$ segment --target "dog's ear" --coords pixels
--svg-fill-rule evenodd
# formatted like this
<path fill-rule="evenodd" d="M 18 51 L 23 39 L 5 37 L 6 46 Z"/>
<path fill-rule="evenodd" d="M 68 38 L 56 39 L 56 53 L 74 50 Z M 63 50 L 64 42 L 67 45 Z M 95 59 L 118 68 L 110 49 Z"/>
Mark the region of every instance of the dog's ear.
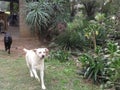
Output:
<path fill-rule="evenodd" d="M 36 50 L 38 49 L 33 49 L 34 52 L 38 51 Z"/>

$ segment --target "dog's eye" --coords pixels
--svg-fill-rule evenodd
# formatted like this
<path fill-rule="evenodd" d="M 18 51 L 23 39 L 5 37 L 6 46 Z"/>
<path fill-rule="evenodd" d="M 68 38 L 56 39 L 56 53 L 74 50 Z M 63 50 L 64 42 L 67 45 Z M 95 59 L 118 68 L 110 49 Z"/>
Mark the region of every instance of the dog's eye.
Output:
<path fill-rule="evenodd" d="M 41 52 L 38 53 L 41 54 Z"/>

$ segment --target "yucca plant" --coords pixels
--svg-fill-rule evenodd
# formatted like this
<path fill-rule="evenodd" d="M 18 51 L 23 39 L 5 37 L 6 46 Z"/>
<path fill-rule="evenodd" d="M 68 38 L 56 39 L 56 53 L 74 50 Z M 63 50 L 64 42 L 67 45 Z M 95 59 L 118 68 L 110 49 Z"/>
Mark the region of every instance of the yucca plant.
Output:
<path fill-rule="evenodd" d="M 64 4 L 67 3 L 66 1 L 62 0 L 39 0 L 35 1 L 33 0 L 29 0 L 31 1 L 27 1 L 26 6 L 26 21 L 31 27 L 32 25 L 32 30 L 40 36 L 45 38 L 46 40 L 47 38 L 52 40 L 52 38 L 54 38 L 56 30 L 55 30 L 56 28 L 59 23 L 67 21 L 66 20 L 66 16 L 68 19 L 68 14 L 65 14 L 69 12 L 66 12 L 66 8 L 64 11 Z"/>
<path fill-rule="evenodd" d="M 40 0 L 37 2 L 32 2 L 34 1 L 26 2 L 26 9 L 25 7 L 26 13 L 26 22 L 31 26 L 35 28 L 34 31 L 37 35 L 40 31 L 40 34 L 42 32 L 41 27 L 43 27 L 47 26 L 50 20 L 50 15 L 52 15 L 53 11 L 52 4 L 48 2 L 45 2 L 44 0 Z"/>

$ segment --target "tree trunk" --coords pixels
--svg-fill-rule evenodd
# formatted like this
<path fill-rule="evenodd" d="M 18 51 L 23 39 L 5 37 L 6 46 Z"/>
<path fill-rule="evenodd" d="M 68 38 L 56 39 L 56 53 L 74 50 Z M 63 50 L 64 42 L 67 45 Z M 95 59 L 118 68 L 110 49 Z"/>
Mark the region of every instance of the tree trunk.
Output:
<path fill-rule="evenodd" d="M 19 0 L 19 13 L 20 11 L 19 16 L 19 21 L 20 19 L 19 23 L 20 29 L 19 28 L 20 32 L 20 36 L 25 37 L 31 37 L 32 36 L 30 31 L 30 27 L 26 24 L 25 19 L 25 11 L 24 10 L 25 0 Z"/>

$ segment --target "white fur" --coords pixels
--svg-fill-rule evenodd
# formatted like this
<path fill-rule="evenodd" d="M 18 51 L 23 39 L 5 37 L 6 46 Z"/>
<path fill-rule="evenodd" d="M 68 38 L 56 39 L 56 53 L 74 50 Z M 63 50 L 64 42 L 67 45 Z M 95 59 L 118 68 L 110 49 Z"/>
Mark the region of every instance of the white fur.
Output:
<path fill-rule="evenodd" d="M 26 62 L 28 67 L 30 71 L 30 75 L 31 77 L 35 77 L 39 82 L 41 77 L 41 83 L 42 89 L 46 89 L 44 82 L 44 58 L 47 56 L 48 50 L 47 48 L 40 48 L 32 50 L 29 50 L 24 48 L 23 50 L 26 52 L 26 57 L 25 55 L 26 59 Z M 39 76 L 37 74 L 37 70 L 41 71 L 40 72 L 40 79 Z"/>

